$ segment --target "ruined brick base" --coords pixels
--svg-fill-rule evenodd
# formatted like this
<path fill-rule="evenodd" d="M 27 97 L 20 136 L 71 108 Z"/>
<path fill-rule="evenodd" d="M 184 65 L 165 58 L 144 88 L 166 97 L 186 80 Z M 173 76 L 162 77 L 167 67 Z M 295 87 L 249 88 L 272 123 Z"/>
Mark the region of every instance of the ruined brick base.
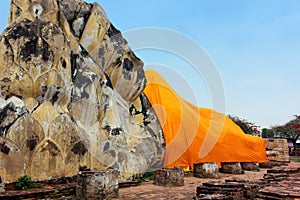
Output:
<path fill-rule="evenodd" d="M 180 167 L 176 167 L 174 168 L 157 170 L 155 174 L 155 177 L 154 184 L 160 186 L 184 186 L 184 173 L 182 168 Z"/>
<path fill-rule="evenodd" d="M 254 162 L 242 162 L 241 164 L 242 170 L 251 171 L 258 171 L 259 169 L 259 164 Z"/>
<path fill-rule="evenodd" d="M 300 199 L 300 164 L 297 163 L 293 165 L 287 166 L 276 167 L 272 169 L 268 170 L 263 179 L 258 181 L 253 182 L 244 180 L 234 179 L 229 180 L 225 180 L 225 182 L 213 182 L 203 183 L 202 186 L 197 187 L 197 195 L 194 199 L 198 200 L 207 199 L 240 199 L 238 200 L 259 199 L 277 200 L 286 199 Z"/>
<path fill-rule="evenodd" d="M 207 198 L 202 195 L 222 195 L 229 199 L 243 199 L 244 193 L 244 185 L 243 183 L 233 182 L 228 183 L 216 182 L 210 182 L 206 183 L 203 183 L 203 186 L 201 186 L 197 187 L 197 195 L 198 199 Z"/>
<path fill-rule="evenodd" d="M 297 166 L 281 167 L 280 167 L 272 169 L 267 171 L 267 174 L 264 175 L 264 178 L 267 182 L 267 186 L 261 190 L 258 196 L 259 198 L 264 199 L 276 200 L 283 199 L 300 199 L 300 165 Z"/>
<path fill-rule="evenodd" d="M 269 162 L 265 162 L 259 163 L 259 168 L 271 168 L 281 166 L 288 166 L 289 162 L 283 162 L 275 161 L 271 161 Z"/>
<path fill-rule="evenodd" d="M 220 164 L 222 165 L 222 166 L 220 170 L 221 173 L 234 174 L 242 174 L 243 172 L 242 168 L 240 163 L 232 162 L 224 162 Z"/>
<path fill-rule="evenodd" d="M 76 197 L 79 200 L 85 199 L 88 200 L 99 200 L 113 198 L 118 197 L 119 192 L 118 177 L 118 170 L 116 169 L 106 169 L 108 170 L 98 171 L 80 171 L 77 178 Z"/>

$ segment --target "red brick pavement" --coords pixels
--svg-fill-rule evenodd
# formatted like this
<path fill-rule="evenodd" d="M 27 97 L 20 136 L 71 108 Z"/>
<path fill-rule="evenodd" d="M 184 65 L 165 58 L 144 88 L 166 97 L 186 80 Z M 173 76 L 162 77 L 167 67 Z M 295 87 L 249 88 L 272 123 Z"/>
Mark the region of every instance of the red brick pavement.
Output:
<path fill-rule="evenodd" d="M 151 182 L 146 182 L 139 186 L 127 188 L 121 188 L 119 191 L 119 197 L 114 200 L 191 200 L 196 194 L 196 187 L 202 185 L 202 183 L 212 181 L 212 179 L 208 179 L 191 177 L 185 177 L 185 186 L 181 187 L 164 187 L 155 185 Z M 239 175 L 221 174 L 221 179 L 216 179 L 213 181 L 223 181 L 226 179 L 240 179 L 252 181 L 255 181 L 263 178 L 263 176 L 267 171 L 267 169 L 261 169 L 257 172 L 253 172 L 245 171 L 245 174 Z M 300 192 L 300 185 L 300 181 L 297 177 L 293 183 L 293 184 L 297 196 Z M 293 162 L 288 165 L 292 168 L 299 166 L 300 168 L 300 163 L 293 163 Z M 75 199 L 74 195 L 73 196 L 66 197 L 58 198 L 61 200 L 71 199 Z M 46 188 L 42 189 L 45 190 Z M 20 193 L 20 191 L 17 192 Z"/>
<path fill-rule="evenodd" d="M 136 187 L 126 188 L 121 188 L 119 191 L 119 197 L 115 200 L 171 200 L 169 199 L 176 200 L 190 200 L 196 196 L 196 188 L 201 185 L 205 182 L 211 181 L 213 179 L 209 179 L 190 177 L 185 177 L 185 186 L 181 187 L 164 187 L 155 185 L 151 182 L 145 183 L 141 185 Z M 246 171 L 245 174 L 240 175 L 236 175 L 222 174 L 220 179 L 215 179 L 218 181 L 223 181 L 230 178 L 235 178 L 254 181 L 257 180 L 262 179 L 264 174 L 266 173 L 266 169 L 262 169 L 258 172 L 252 172 Z"/>
<path fill-rule="evenodd" d="M 268 187 L 266 187 L 260 192 L 265 195 L 275 197 L 273 196 L 281 197 L 279 196 L 286 197 L 285 199 L 295 199 L 299 200 L 300 198 L 300 175 L 299 170 L 297 173 L 289 174 L 289 177 L 288 177 L 283 180 Z M 288 167 L 282 167 L 287 171 L 289 170 L 296 171 L 300 169 L 300 163 L 292 163 L 294 162 L 290 163 Z"/>

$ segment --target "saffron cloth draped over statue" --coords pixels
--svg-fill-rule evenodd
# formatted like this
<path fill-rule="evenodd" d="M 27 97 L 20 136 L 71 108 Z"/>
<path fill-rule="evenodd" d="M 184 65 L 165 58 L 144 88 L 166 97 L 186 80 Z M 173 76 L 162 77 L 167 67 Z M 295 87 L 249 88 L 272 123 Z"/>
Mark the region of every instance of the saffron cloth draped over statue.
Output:
<path fill-rule="evenodd" d="M 148 83 L 144 91 L 155 110 L 163 129 L 166 146 L 166 151 L 164 163 L 164 167 L 173 167 L 177 166 L 188 167 L 192 167 L 194 163 L 205 162 L 216 162 L 220 164 L 222 162 L 263 162 L 267 161 L 264 139 L 254 136 L 245 134 L 233 121 L 226 116 L 211 109 L 200 108 L 186 101 L 178 95 L 164 79 L 156 72 L 152 70 L 146 70 L 146 76 Z"/>

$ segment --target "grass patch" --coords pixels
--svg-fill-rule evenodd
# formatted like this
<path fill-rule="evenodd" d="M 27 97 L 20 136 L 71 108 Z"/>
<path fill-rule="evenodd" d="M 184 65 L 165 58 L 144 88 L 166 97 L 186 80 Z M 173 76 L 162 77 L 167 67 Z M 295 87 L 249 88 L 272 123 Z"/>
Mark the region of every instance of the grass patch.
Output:
<path fill-rule="evenodd" d="M 155 178 L 155 172 L 153 171 L 151 172 L 147 172 L 143 174 L 142 178 L 145 180 L 149 180 L 153 181 Z"/>
<path fill-rule="evenodd" d="M 16 185 L 16 189 L 21 190 L 33 189 L 42 188 L 42 185 L 38 184 L 32 182 L 31 177 L 27 175 L 25 175 L 21 177 L 17 180 Z"/>
<path fill-rule="evenodd" d="M 56 199 L 60 198 L 60 195 L 56 194 L 52 194 L 50 197 L 50 199 Z"/>

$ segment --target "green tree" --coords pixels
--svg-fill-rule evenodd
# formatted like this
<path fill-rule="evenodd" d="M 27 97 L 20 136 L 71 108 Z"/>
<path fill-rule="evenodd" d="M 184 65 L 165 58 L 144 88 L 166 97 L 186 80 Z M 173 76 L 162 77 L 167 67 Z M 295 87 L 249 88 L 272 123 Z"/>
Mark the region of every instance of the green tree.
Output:
<path fill-rule="evenodd" d="M 274 133 L 272 129 L 263 128 L 262 131 L 262 137 L 265 138 L 273 138 L 274 137 Z"/>
<path fill-rule="evenodd" d="M 288 139 L 293 143 L 294 150 L 295 152 L 296 143 L 297 141 L 300 137 L 300 115 L 295 115 L 295 118 L 291 120 L 287 123 L 281 126 L 278 126 L 272 127 L 272 131 L 277 135 L 280 137 Z"/>

